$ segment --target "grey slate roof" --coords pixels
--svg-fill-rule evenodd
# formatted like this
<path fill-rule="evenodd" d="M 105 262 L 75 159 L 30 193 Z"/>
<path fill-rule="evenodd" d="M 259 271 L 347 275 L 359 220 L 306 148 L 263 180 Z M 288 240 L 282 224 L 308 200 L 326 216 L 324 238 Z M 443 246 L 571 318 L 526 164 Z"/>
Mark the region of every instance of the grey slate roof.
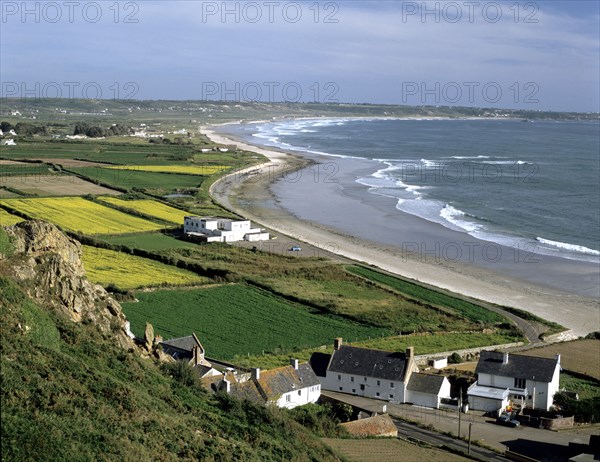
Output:
<path fill-rule="evenodd" d="M 412 373 L 407 385 L 408 390 L 422 393 L 433 394 L 437 395 L 438 394 L 443 383 L 445 377 L 440 375 L 434 375 L 418 373 Z"/>
<path fill-rule="evenodd" d="M 180 360 L 187 359 L 191 359 L 193 356 L 193 348 L 197 345 L 199 345 L 193 335 L 189 335 L 191 336 L 187 336 L 168 340 L 160 343 L 165 353 L 175 358 Z"/>
<path fill-rule="evenodd" d="M 335 351 L 329 367 L 329 371 L 333 372 L 364 376 L 396 381 L 403 381 L 406 367 L 406 353 L 391 352 L 347 346 L 341 346 L 339 350 Z"/>
<path fill-rule="evenodd" d="M 172 339 L 166 341 L 162 341 L 160 344 L 172 347 L 182 350 L 192 352 L 194 346 L 198 345 L 197 344 L 193 336 L 189 336 Z"/>
<path fill-rule="evenodd" d="M 503 353 L 497 352 L 482 351 L 475 372 L 515 378 L 533 380 L 545 382 L 551 382 L 557 364 L 557 360 L 553 359 L 519 355 L 509 354 L 508 363 L 503 365 Z"/>
<path fill-rule="evenodd" d="M 319 377 L 326 377 L 326 373 L 328 365 L 332 355 L 326 353 L 316 352 L 311 355 L 309 362 L 315 374 Z"/>

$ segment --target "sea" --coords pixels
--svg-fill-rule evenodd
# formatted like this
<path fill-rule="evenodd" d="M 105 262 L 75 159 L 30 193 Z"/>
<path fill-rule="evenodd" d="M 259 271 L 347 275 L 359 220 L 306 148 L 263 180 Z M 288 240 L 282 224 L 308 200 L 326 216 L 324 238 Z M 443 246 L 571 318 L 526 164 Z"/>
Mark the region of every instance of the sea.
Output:
<path fill-rule="evenodd" d="M 220 130 L 256 145 L 271 146 L 322 159 L 331 159 L 332 165 L 359 159 L 363 161 L 352 179 L 353 184 L 341 183 L 341 188 L 364 188 L 370 195 L 394 200 L 397 212 L 413 215 L 484 241 L 531 250 L 541 254 L 590 263 L 600 263 L 600 123 L 596 121 L 553 121 L 501 119 L 306 119 L 235 125 Z M 328 174 L 335 177 L 335 167 Z M 345 232 L 353 232 L 349 224 Z"/>

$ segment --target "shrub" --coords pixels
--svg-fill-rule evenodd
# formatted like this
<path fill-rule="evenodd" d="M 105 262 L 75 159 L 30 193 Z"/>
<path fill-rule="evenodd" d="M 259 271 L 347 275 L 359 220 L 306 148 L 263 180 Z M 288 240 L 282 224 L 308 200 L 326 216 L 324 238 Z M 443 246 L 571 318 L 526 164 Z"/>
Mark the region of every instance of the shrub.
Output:
<path fill-rule="evenodd" d="M 448 363 L 451 364 L 459 364 L 463 362 L 463 359 L 460 354 L 459 354 L 455 352 L 448 358 Z"/>

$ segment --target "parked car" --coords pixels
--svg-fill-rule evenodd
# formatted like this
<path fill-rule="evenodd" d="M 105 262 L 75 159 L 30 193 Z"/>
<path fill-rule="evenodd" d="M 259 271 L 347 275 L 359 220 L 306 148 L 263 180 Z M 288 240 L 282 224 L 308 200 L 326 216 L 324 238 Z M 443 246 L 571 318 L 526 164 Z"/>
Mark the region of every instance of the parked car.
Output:
<path fill-rule="evenodd" d="M 514 428 L 520 426 L 520 422 L 516 420 L 511 418 L 510 415 L 506 414 L 502 414 L 496 419 L 496 423 L 500 425 L 501 425 Z"/>
<path fill-rule="evenodd" d="M 301 251 L 302 250 L 301 247 L 297 246 L 293 246 L 288 250 L 296 252 L 298 251 Z"/>

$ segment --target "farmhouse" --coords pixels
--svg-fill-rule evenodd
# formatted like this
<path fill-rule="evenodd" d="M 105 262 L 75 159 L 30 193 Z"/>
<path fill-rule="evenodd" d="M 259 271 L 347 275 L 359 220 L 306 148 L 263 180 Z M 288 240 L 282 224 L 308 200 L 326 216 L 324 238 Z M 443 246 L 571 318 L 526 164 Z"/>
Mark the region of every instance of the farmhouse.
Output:
<path fill-rule="evenodd" d="M 553 396 L 559 390 L 560 360 L 560 354 L 553 359 L 519 355 L 511 355 L 507 353 L 483 351 L 476 368 L 478 379 L 468 390 L 469 403 L 470 409 L 492 412 L 500 412 L 504 410 L 510 405 L 510 401 L 514 400 L 524 406 L 529 406 L 535 409 L 549 410 L 553 403 Z"/>
<path fill-rule="evenodd" d="M 189 236 L 198 238 L 207 242 L 235 242 L 244 240 L 252 242 L 268 240 L 270 234 L 259 228 L 252 228 L 251 220 L 234 220 L 222 218 L 189 216 L 184 217 L 184 233 Z"/>
<path fill-rule="evenodd" d="M 311 357 L 310 362 L 324 389 L 334 391 L 383 400 L 395 403 L 412 403 L 428 407 L 438 407 L 442 398 L 450 397 L 450 385 L 446 377 L 420 374 L 414 359 L 414 351 L 412 347 L 407 348 L 405 353 L 392 352 L 347 346 L 342 345 L 342 338 L 337 338 L 334 343 L 334 350 L 333 354 L 314 353 Z"/>
<path fill-rule="evenodd" d="M 218 386 L 219 389 L 239 399 L 246 399 L 264 405 L 273 405 L 283 408 L 291 408 L 310 403 L 314 403 L 319 399 L 321 387 L 319 380 L 308 363 L 300 364 L 293 358 L 290 365 L 266 371 L 253 368 L 249 380 L 233 382 L 224 378 Z"/>
<path fill-rule="evenodd" d="M 220 376 L 223 374 L 212 367 L 211 363 L 205 359 L 205 350 L 196 335 L 192 334 L 191 336 L 182 337 L 160 342 L 164 352 L 177 360 L 187 361 L 194 369 L 202 379 L 210 377 Z"/>

